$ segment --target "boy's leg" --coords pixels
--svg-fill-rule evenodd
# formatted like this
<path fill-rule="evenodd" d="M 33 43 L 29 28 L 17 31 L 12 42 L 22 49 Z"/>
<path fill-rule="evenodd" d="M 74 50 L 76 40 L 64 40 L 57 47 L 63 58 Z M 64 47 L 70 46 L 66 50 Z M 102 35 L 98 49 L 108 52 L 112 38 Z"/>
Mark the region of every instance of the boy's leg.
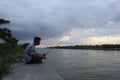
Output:
<path fill-rule="evenodd" d="M 29 64 L 38 63 L 42 63 L 42 59 L 44 59 L 42 57 L 32 56 L 32 59 L 27 63 Z"/>

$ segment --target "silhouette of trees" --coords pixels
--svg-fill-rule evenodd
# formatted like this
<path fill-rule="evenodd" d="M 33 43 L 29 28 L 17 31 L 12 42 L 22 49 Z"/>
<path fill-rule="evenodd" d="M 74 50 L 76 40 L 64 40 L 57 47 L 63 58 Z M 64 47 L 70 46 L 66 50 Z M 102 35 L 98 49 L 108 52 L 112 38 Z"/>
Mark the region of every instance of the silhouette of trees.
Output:
<path fill-rule="evenodd" d="M 11 21 L 7 20 L 1 18 L 0 21 L 0 25 L 7 24 L 11 23 L 9 22 Z"/>
<path fill-rule="evenodd" d="M 47 48 L 51 48 L 64 49 L 86 49 L 99 50 L 120 50 L 120 44 L 104 44 L 100 45 L 82 45 L 68 46 L 59 46 L 49 47 Z"/>
<path fill-rule="evenodd" d="M 10 29 L 4 28 L 0 28 L 0 43 L 3 43 L 1 44 L 5 43 L 10 44 L 14 46 L 17 45 L 18 41 L 15 37 L 12 36 L 12 33 Z M 0 25 L 7 24 L 9 24 L 11 22 L 9 21 L 10 20 L 0 19 Z"/>

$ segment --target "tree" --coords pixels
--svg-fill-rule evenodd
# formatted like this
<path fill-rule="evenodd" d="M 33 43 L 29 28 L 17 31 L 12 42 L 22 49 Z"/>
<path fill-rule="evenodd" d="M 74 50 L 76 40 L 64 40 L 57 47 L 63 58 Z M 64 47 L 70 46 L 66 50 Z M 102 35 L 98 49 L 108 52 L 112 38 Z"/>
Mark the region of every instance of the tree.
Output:
<path fill-rule="evenodd" d="M 5 43 L 13 45 L 17 45 L 18 41 L 15 37 L 12 36 L 12 33 L 10 29 L 4 28 L 0 28 L 0 39 L 2 43 Z M 0 25 L 7 24 L 11 23 L 10 22 L 9 20 L 1 19 L 0 20 Z"/>
<path fill-rule="evenodd" d="M 0 25 L 5 24 L 9 24 L 10 22 L 11 21 L 7 20 L 1 18 L 0 21 Z"/>
<path fill-rule="evenodd" d="M 4 40 L 5 41 L 6 41 L 11 38 L 12 38 L 12 34 L 10 30 L 6 28 L 0 28 L 0 39 Z"/>

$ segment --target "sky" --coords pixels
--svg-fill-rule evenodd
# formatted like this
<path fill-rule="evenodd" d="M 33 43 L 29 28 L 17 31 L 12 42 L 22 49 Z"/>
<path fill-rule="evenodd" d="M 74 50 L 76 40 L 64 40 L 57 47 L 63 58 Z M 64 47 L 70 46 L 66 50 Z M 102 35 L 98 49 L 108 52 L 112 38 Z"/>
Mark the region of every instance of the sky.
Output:
<path fill-rule="evenodd" d="M 0 18 L 3 18 L 11 21 L 12 22 L 8 25 L 4 25 L 0 26 L 1 27 L 5 27 L 9 28 L 12 32 L 13 36 L 19 39 L 19 43 L 32 43 L 34 36 L 38 36 L 42 38 L 41 45 L 42 46 L 54 46 L 58 44 L 60 45 L 84 45 L 109 44 L 120 44 L 120 0 L 0 0 Z M 62 43 L 60 44 L 58 43 L 62 41 Z"/>

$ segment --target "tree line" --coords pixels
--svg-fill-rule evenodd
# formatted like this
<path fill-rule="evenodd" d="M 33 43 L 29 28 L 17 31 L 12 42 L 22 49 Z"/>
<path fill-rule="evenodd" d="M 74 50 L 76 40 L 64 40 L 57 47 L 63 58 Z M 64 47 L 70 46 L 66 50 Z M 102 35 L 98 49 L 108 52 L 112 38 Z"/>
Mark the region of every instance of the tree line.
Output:
<path fill-rule="evenodd" d="M 82 45 L 68 46 L 60 46 L 48 47 L 46 48 L 51 48 L 64 49 L 89 49 L 102 50 L 120 50 L 120 44 L 104 44 L 100 45 Z"/>

